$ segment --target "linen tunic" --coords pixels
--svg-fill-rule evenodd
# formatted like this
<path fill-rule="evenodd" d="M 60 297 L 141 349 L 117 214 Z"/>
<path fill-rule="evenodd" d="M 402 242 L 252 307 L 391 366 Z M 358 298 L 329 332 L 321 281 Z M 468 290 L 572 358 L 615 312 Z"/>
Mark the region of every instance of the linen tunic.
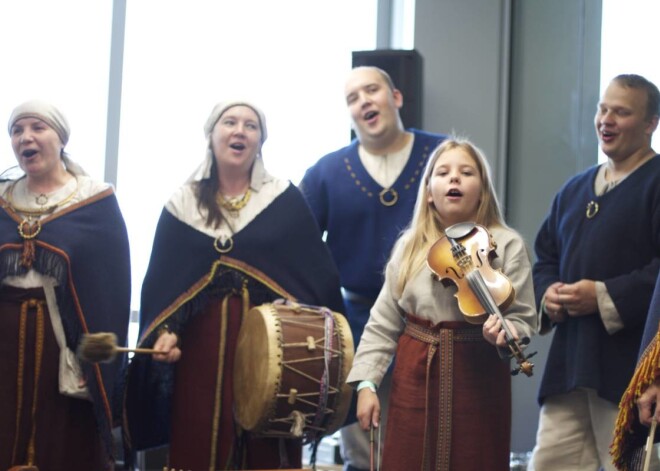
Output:
<path fill-rule="evenodd" d="M 409 313 L 435 324 L 445 321 L 464 321 L 463 315 L 460 311 L 455 296 L 456 290 L 454 286 L 446 287 L 434 278 L 430 269 L 426 266 L 407 283 L 400 297 L 395 295 L 395 285 L 400 263 L 400 243 L 395 248 L 392 260 L 387 266 L 385 283 L 373 308 L 355 356 L 353 366 L 348 378 L 348 383 L 357 383 L 363 380 L 368 380 L 378 385 L 392 360 L 396 349 L 398 339 L 405 327 L 405 314 Z M 503 315 L 514 324 L 520 337 L 529 337 L 537 332 L 538 320 L 534 299 L 529 256 L 523 239 L 513 230 L 501 227 L 492 227 L 490 231 L 497 245 L 497 257 L 490 263 L 494 269 L 501 269 L 511 282 L 516 294 L 515 299 Z"/>

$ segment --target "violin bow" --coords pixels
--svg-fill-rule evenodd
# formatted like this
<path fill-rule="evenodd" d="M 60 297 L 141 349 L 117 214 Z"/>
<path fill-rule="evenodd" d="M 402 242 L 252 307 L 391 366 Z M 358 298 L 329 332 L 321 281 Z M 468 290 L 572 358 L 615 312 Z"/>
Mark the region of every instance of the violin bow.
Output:
<path fill-rule="evenodd" d="M 370 426 L 370 435 L 369 439 L 370 449 L 370 471 L 380 471 L 381 442 L 381 426 L 382 424 L 377 427 L 374 427 L 373 422 Z"/>
<path fill-rule="evenodd" d="M 649 430 L 649 432 L 644 450 L 644 455 L 643 466 L 642 471 L 650 471 L 650 466 L 653 446 L 657 422 L 655 418 L 653 418 Z"/>
<path fill-rule="evenodd" d="M 374 427 L 372 423 L 370 426 L 370 437 L 369 441 L 370 445 L 370 471 L 374 471 Z"/>

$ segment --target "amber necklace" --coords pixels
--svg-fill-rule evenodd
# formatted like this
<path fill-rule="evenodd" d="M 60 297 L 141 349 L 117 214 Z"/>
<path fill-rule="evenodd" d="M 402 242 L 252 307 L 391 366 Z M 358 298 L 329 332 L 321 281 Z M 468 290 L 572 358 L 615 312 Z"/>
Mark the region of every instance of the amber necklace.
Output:
<path fill-rule="evenodd" d="M 239 211 L 246 206 L 251 196 L 251 190 L 252 189 L 248 188 L 244 195 L 239 198 L 226 198 L 219 192 L 217 193 L 216 200 L 219 205 L 223 208 L 228 211 L 229 215 L 234 218 L 238 217 Z"/>
<path fill-rule="evenodd" d="M 40 219 L 42 216 L 53 213 L 56 209 L 63 206 L 72 200 L 77 193 L 79 188 L 79 180 L 74 176 L 76 180 L 76 185 L 73 191 L 63 199 L 58 202 L 48 206 L 43 206 L 40 208 L 25 208 L 16 205 L 13 200 L 13 193 L 16 185 L 21 179 L 15 181 L 8 187 L 4 196 L 6 201 L 6 205 L 16 213 L 22 214 L 23 218 L 17 227 L 19 235 L 26 241 L 36 238 L 41 231 L 42 227 Z M 39 196 L 35 200 L 39 205 Z"/>
<path fill-rule="evenodd" d="M 53 212 L 58 208 L 63 206 L 72 200 L 78 192 L 79 186 L 79 182 L 75 175 L 76 185 L 73 191 L 63 199 L 53 204 L 46 206 L 44 203 L 41 208 L 26 208 L 16 205 L 13 200 L 13 194 L 15 186 L 21 179 L 14 181 L 8 188 L 5 194 L 5 198 L 9 207 L 15 212 L 25 215 L 28 220 L 32 219 L 34 217 L 39 217 Z M 39 204 L 48 202 L 48 197 L 43 193 L 36 197 L 35 201 Z"/>

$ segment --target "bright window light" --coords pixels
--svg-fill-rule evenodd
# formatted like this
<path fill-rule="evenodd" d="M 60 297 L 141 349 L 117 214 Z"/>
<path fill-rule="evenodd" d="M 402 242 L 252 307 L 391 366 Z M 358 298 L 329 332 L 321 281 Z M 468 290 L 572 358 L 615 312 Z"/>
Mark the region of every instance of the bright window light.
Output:
<path fill-rule="evenodd" d="M 655 59 L 658 47 L 657 30 L 657 19 L 660 15 L 660 3 L 656 0 L 603 0 L 602 5 L 601 58 L 601 94 L 612 78 L 620 74 L 634 73 L 643 76 L 660 88 L 660 62 Z M 653 146 L 656 151 L 660 151 L 660 137 L 657 130 L 653 139 Z M 604 162 L 607 158 L 599 152 L 599 161 Z"/>
<path fill-rule="evenodd" d="M 22 102 L 33 99 L 46 100 L 56 105 L 68 118 L 71 128 L 71 135 L 67 150 L 71 157 L 96 179 L 102 180 L 104 169 L 110 42 L 111 34 L 112 0 L 31 0 L 21 1 L 0 2 L 0 48 L 3 65 L 2 84 L 0 91 L 0 122 L 5 130 L 2 134 L 0 157 L 0 171 L 16 164 L 6 126 L 13 108 Z"/>

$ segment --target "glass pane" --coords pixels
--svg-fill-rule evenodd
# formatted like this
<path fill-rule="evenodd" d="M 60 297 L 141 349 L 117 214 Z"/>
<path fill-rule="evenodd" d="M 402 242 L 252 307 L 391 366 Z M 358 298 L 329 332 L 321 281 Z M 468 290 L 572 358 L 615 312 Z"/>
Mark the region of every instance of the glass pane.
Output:
<path fill-rule="evenodd" d="M 28 0 L 17 2 L 0 2 L 0 48 L 3 65 L 2 87 L 0 91 L 0 122 L 5 130 L 12 108 L 28 99 L 42 99 L 54 103 L 66 116 L 71 127 L 71 137 L 66 149 L 72 158 L 81 164 L 95 179 L 103 180 L 105 150 L 110 40 L 112 13 L 112 0 Z M 7 132 L 4 132 L 0 157 L 0 170 L 16 164 Z"/>
<path fill-rule="evenodd" d="M 133 305 L 137 310 L 138 296 L 150 253 L 155 226 L 163 206 L 171 194 L 202 161 L 205 150 L 203 125 L 214 104 L 230 98 L 249 98 L 264 109 L 269 135 L 263 150 L 266 167 L 275 175 L 298 182 L 307 168 L 324 154 L 348 143 L 349 122 L 343 94 L 344 79 L 351 66 L 351 50 L 374 49 L 376 38 L 376 0 L 337 0 L 330 2 L 303 0 L 244 0 L 240 1 L 194 0 L 176 1 L 140 0 L 127 3 L 125 55 L 119 154 L 118 193 L 127 222 L 131 241 L 134 288 Z"/>

